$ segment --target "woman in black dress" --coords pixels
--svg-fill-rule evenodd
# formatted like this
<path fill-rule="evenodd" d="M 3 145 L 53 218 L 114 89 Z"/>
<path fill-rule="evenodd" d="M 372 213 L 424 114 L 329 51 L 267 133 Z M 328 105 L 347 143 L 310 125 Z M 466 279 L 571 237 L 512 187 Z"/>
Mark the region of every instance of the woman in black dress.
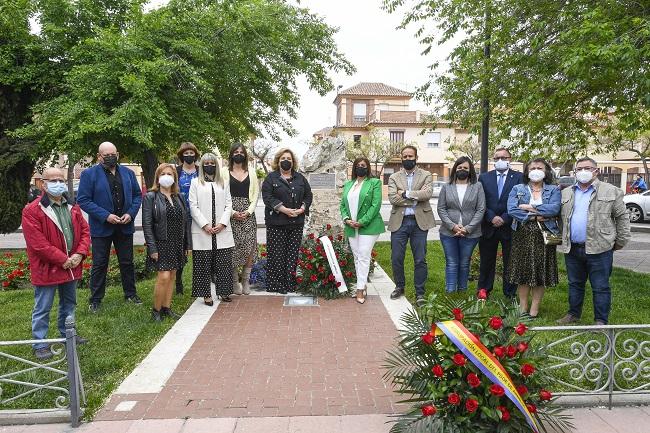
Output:
<path fill-rule="evenodd" d="M 154 289 L 154 302 L 152 314 L 153 321 L 160 321 L 166 316 L 177 320 L 180 316 L 170 309 L 176 271 L 182 267 L 186 260 L 187 253 L 191 248 L 191 239 L 188 222 L 190 214 L 185 201 L 179 191 L 177 173 L 173 164 L 162 164 L 157 167 L 153 186 L 143 199 L 142 225 L 149 259 L 152 267 L 158 271 Z"/>
<path fill-rule="evenodd" d="M 267 291 L 272 292 L 286 293 L 295 291 L 296 286 L 295 273 L 299 250 L 302 239 L 305 216 L 309 211 L 312 200 L 312 191 L 306 178 L 301 174 L 297 172 L 297 163 L 294 153 L 286 148 L 278 151 L 273 162 L 273 172 L 269 173 L 262 185 L 262 194 L 265 207 L 265 219 L 267 235 Z"/>

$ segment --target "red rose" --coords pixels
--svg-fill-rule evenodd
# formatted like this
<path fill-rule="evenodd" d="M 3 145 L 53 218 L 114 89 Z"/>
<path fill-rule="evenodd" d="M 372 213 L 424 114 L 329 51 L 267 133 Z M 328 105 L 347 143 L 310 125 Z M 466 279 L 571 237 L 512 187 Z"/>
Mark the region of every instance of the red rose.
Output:
<path fill-rule="evenodd" d="M 535 368 L 533 365 L 526 363 L 522 365 L 521 370 L 522 375 L 526 376 L 530 376 L 531 375 L 535 372 Z"/>
<path fill-rule="evenodd" d="M 543 389 L 539 392 L 540 399 L 543 401 L 549 400 L 552 398 L 552 394 L 550 391 Z"/>
<path fill-rule="evenodd" d="M 511 358 L 512 358 L 518 353 L 517 349 L 513 346 L 512 345 L 508 345 L 506 349 L 506 355 Z"/>
<path fill-rule="evenodd" d="M 346 275 L 346 277 L 350 278 L 354 275 L 353 274 L 351 271 L 347 271 L 345 275 Z"/>
<path fill-rule="evenodd" d="M 341 282 L 336 282 L 335 285 L 337 288 L 341 286 Z"/>
<path fill-rule="evenodd" d="M 332 241 L 333 241 L 333 236 L 332 235 L 328 235 L 329 240 Z"/>
<path fill-rule="evenodd" d="M 452 311 L 452 312 L 456 321 L 462 321 L 464 317 L 464 314 L 463 314 L 461 309 L 459 308 L 454 308 Z"/>
<path fill-rule="evenodd" d="M 525 324 L 521 323 L 519 323 L 514 329 L 517 334 L 521 336 L 526 332 L 528 328 Z"/>
<path fill-rule="evenodd" d="M 307 259 L 311 261 L 312 260 L 314 259 L 313 255 L 309 254 L 307 255 Z"/>
<path fill-rule="evenodd" d="M 318 279 L 316 275 L 314 274 L 313 273 L 310 277 L 310 279 L 312 282 L 316 282 Z"/>
<path fill-rule="evenodd" d="M 489 326 L 495 330 L 499 330 L 502 327 L 503 323 L 501 317 L 495 316 L 489 320 Z"/>
<path fill-rule="evenodd" d="M 10 284 L 10 282 L 8 281 L 3 281 L 2 286 L 4 287 L 8 287 Z"/>
<path fill-rule="evenodd" d="M 432 344 L 435 338 L 433 334 L 429 332 L 427 332 L 421 336 L 422 341 L 426 344 L 428 345 Z"/>
<path fill-rule="evenodd" d="M 529 412 L 532 414 L 537 412 L 537 409 L 535 405 L 531 403 L 526 404 L 527 407 Z"/>
<path fill-rule="evenodd" d="M 505 391 L 503 387 L 497 384 L 494 384 L 490 386 L 489 390 L 491 394 L 497 397 L 500 397 L 504 395 L 505 393 Z"/>
<path fill-rule="evenodd" d="M 469 373 L 467 377 L 467 381 L 469 385 L 473 388 L 480 386 L 481 382 L 478 376 L 474 373 Z"/>
<path fill-rule="evenodd" d="M 320 240 L 318 237 L 316 240 L 317 245 L 318 244 L 320 244 Z"/>
<path fill-rule="evenodd" d="M 327 278 L 330 282 L 335 280 L 335 278 L 333 274 L 329 274 Z"/>
<path fill-rule="evenodd" d="M 472 398 L 468 398 L 465 404 L 466 410 L 470 413 L 472 413 L 476 411 L 479 405 L 477 400 Z"/>
<path fill-rule="evenodd" d="M 520 342 L 517 346 L 517 350 L 521 353 L 523 353 L 527 350 L 529 346 L 527 342 Z"/>
<path fill-rule="evenodd" d="M 331 224 L 327 224 L 326 227 L 327 230 L 331 230 L 332 227 Z"/>
<path fill-rule="evenodd" d="M 342 241 L 343 240 L 343 236 L 342 235 L 338 235 L 337 238 L 338 241 Z"/>
<path fill-rule="evenodd" d="M 309 263 L 305 265 L 306 269 L 311 270 L 313 269 L 313 265 Z"/>
<path fill-rule="evenodd" d="M 439 378 L 442 378 L 444 374 L 444 371 L 441 365 L 434 365 L 436 366 L 432 367 L 432 371 L 435 376 Z"/>
<path fill-rule="evenodd" d="M 297 277 L 296 280 L 297 283 L 300 284 L 303 282 L 303 278 L 301 277 Z"/>
<path fill-rule="evenodd" d="M 454 355 L 452 359 L 454 363 L 455 364 L 459 366 L 464 366 L 466 363 L 466 359 L 464 355 L 459 353 L 458 353 Z"/>
<path fill-rule="evenodd" d="M 313 240 L 315 237 L 316 236 L 312 233 L 311 232 L 308 236 L 308 238 Z"/>
<path fill-rule="evenodd" d="M 524 385 L 518 385 L 516 388 L 518 393 L 522 396 L 526 395 L 529 392 L 526 386 Z"/>
<path fill-rule="evenodd" d="M 477 298 L 483 300 L 487 299 L 488 293 L 486 289 L 482 288 L 478 290 L 477 294 Z"/>
<path fill-rule="evenodd" d="M 509 421 L 511 417 L 509 412 L 506 408 L 505 406 L 497 406 L 496 409 L 501 412 L 501 420 L 505 422 Z"/>
<path fill-rule="evenodd" d="M 501 346 L 496 346 L 493 348 L 493 352 L 495 356 L 499 357 L 503 357 L 505 353 L 505 349 Z"/>
<path fill-rule="evenodd" d="M 324 267 L 323 266 L 319 266 L 318 269 L 318 273 L 324 273 L 325 271 Z"/>
<path fill-rule="evenodd" d="M 459 395 L 455 393 L 452 393 L 448 395 L 448 403 L 455 406 L 460 404 L 460 399 Z"/>
<path fill-rule="evenodd" d="M 437 411 L 436 407 L 431 405 L 428 405 L 421 408 L 421 409 L 423 416 L 430 416 L 434 415 Z"/>

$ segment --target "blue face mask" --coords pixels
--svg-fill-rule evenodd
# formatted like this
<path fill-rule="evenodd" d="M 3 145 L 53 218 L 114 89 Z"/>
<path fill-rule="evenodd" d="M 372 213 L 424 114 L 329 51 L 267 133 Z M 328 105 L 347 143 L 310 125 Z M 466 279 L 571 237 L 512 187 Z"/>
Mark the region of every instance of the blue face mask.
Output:
<path fill-rule="evenodd" d="M 62 182 L 49 182 L 48 180 L 47 185 L 47 192 L 51 195 L 55 197 L 59 197 L 63 195 L 64 193 L 68 192 L 68 188 L 66 184 Z"/>

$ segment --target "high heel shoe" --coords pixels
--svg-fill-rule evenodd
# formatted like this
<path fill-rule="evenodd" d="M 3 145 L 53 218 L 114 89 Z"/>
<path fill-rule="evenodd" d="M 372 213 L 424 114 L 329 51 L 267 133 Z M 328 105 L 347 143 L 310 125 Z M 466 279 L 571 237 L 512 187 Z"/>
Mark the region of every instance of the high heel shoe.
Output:
<path fill-rule="evenodd" d="M 213 306 L 214 304 L 214 303 L 211 297 L 204 297 L 204 304 L 208 306 Z"/>
<path fill-rule="evenodd" d="M 362 298 L 359 298 L 358 295 L 355 297 L 357 302 L 360 304 L 364 304 L 366 300 L 366 293 L 367 293 L 366 289 L 365 289 L 361 291 L 363 296 Z"/>
<path fill-rule="evenodd" d="M 221 302 L 232 302 L 232 300 L 229 295 L 220 295 L 220 298 Z"/>

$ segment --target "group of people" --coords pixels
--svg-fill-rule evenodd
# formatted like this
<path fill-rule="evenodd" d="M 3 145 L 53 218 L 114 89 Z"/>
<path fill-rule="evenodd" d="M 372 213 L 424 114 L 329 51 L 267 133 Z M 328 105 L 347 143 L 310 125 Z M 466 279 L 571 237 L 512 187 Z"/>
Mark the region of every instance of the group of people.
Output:
<path fill-rule="evenodd" d="M 569 286 L 568 313 L 556 323 L 569 324 L 578 321 L 581 316 L 587 278 L 592 286 L 594 305 L 594 323 L 601 326 L 608 323 L 611 304 L 610 276 L 613 264 L 613 252 L 624 247 L 630 238 L 630 224 L 621 189 L 599 180 L 597 162 L 587 157 L 578 159 L 575 165 L 576 184 L 562 191 L 555 183 L 554 173 L 549 163 L 542 158 L 536 158 L 524 164 L 523 174 L 510 168 L 511 154 L 506 148 L 498 148 L 493 157 L 495 169 L 477 176 L 473 163 L 467 156 L 458 158 L 451 169 L 449 182 L 440 190 L 437 208 L 441 224 L 439 234 L 445 257 L 445 286 L 448 293 L 467 290 L 472 253 L 478 243 L 480 259 L 478 287 L 489 293 L 493 289 L 499 244 L 503 259 L 503 292 L 508 299 L 518 296 L 522 315 L 537 318 L 545 288 L 558 284 L 557 249 L 564 253 Z M 432 194 L 432 179 L 428 172 L 416 167 L 417 149 L 407 145 L 401 152 L 403 170 L 389 177 L 388 194 L 392 207 L 388 228 L 391 232 L 392 266 L 396 287 L 391 296 L 394 300 L 403 295 L 405 286 L 404 271 L 404 256 L 407 240 L 410 240 L 414 261 L 414 283 L 417 301 L 423 303 L 427 276 L 426 251 L 427 230 L 435 224 L 429 201 Z"/>
<path fill-rule="evenodd" d="M 143 304 L 136 291 L 133 257 L 134 220 L 142 204 L 142 226 L 146 244 L 148 265 L 157 271 L 152 312 L 153 321 L 180 317 L 171 308 L 173 292 L 183 294 L 182 272 L 190 254 L 193 262 L 192 295 L 212 307 L 211 284 L 222 302 L 231 302 L 231 295 L 250 295 L 249 277 L 258 252 L 255 210 L 260 192 L 264 203 L 267 242 L 266 291 L 282 293 L 296 292 L 296 266 L 306 220 L 313 199 L 308 179 L 299 172 L 295 154 L 288 148 L 279 149 L 260 188 L 245 146 L 236 142 L 230 148 L 225 166 L 215 153 L 201 153 L 191 142 L 182 143 L 177 153 L 178 165 L 166 163 L 157 166 L 152 187 L 143 196 L 133 171 L 119 164 L 119 152 L 113 144 L 105 141 L 98 148 L 97 164 L 82 172 L 76 205 L 67 202 L 65 177 L 61 169 L 49 168 L 43 173 L 44 191 L 40 198 L 24 207 L 22 223 L 35 293 L 32 329 L 34 340 L 45 340 L 55 291 L 60 293 L 58 328 L 63 336 L 66 317 L 75 311 L 77 282 L 81 277 L 81 265 L 91 247 L 93 259 L 90 276 L 89 311 L 98 313 L 105 294 L 106 278 L 112 245 L 117 256 L 125 301 Z M 440 237 L 446 259 L 445 286 L 448 293 L 467 290 L 471 256 L 478 243 L 480 251 L 480 274 L 478 286 L 489 292 L 493 289 L 498 247 L 500 243 L 504 265 L 503 292 L 508 297 L 519 296 L 522 314 L 537 317 L 545 288 L 558 284 L 556 245 L 548 239 L 561 237 L 569 281 L 569 311 L 559 323 L 572 323 L 580 318 L 587 277 L 593 289 L 596 323 L 607 324 L 611 301 L 609 282 L 614 250 L 624 247 L 630 236 L 629 223 L 621 189 L 597 180 L 597 163 L 588 157 L 576 161 L 577 184 L 560 192 L 549 164 L 539 157 L 525 164 L 523 174 L 510 168 L 511 154 L 503 147 L 494 153 L 495 170 L 477 176 L 472 160 L 463 156 L 456 161 L 438 199 L 438 212 L 441 222 Z M 407 243 L 413 252 L 416 301 L 423 302 L 428 271 L 426 259 L 428 230 L 436 224 L 430 201 L 433 189 L 432 174 L 417 166 L 417 147 L 405 146 L 400 153 L 403 168 L 389 177 L 388 197 L 392 207 L 387 227 L 391 234 L 391 261 L 396 287 L 390 298 L 400 298 L 405 288 L 404 262 Z M 385 227 L 380 212 L 382 201 L 382 181 L 371 176 L 369 160 L 362 157 L 353 162 L 351 179 L 344 185 L 340 208 L 344 231 L 354 258 L 356 273 L 356 302 L 365 303 L 372 248 Z M 34 344 L 36 357 L 43 359 L 53 356 L 47 343 Z M 88 213 L 87 223 L 81 211 Z"/>

